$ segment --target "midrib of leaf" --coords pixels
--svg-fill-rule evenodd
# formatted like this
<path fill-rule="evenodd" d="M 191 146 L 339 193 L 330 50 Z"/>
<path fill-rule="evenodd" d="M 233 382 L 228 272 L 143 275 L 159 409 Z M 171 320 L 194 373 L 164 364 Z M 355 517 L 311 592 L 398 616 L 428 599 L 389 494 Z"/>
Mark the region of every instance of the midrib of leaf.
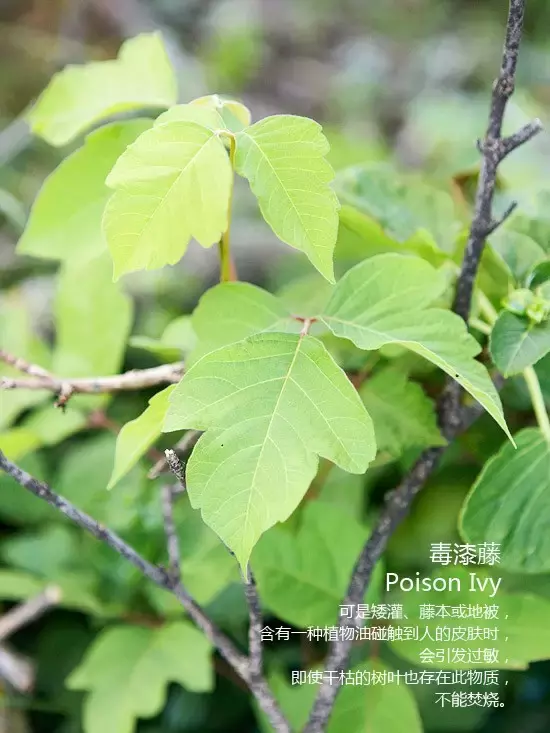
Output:
<path fill-rule="evenodd" d="M 260 464 L 266 443 L 271 439 L 269 435 L 271 430 L 274 418 L 278 410 L 281 399 L 290 378 L 290 375 L 295 363 L 303 341 L 303 337 L 300 337 L 297 344 L 294 354 L 287 372 L 283 380 L 282 386 L 267 427 L 265 438 L 262 442 L 259 455 L 250 486 L 254 487 L 255 485 L 258 468 Z M 250 514 L 250 507 L 253 491 L 251 490 L 248 495 L 247 505 L 246 509 L 244 534 L 246 535 L 248 531 L 248 526 Z M 287 478 L 285 461 L 283 459 L 283 465 L 285 465 L 285 488 L 287 484 Z M 276 447 L 275 441 L 271 441 L 275 447 Z"/>
<path fill-rule="evenodd" d="M 164 196 L 159 197 L 159 202 L 151 213 L 147 218 L 147 222 L 139 234 L 139 241 L 141 241 L 151 222 L 159 210 L 164 204 L 174 188 L 179 182 L 184 174 L 191 165 L 195 163 L 198 158 L 212 141 L 217 138 L 213 132 L 208 138 L 198 149 L 193 156 L 182 169 L 177 176 L 166 192 Z M 202 200 L 202 192 L 199 188 L 199 192 Z M 135 194 L 129 194 L 133 196 Z M 141 196 L 144 194 L 138 194 Z"/>

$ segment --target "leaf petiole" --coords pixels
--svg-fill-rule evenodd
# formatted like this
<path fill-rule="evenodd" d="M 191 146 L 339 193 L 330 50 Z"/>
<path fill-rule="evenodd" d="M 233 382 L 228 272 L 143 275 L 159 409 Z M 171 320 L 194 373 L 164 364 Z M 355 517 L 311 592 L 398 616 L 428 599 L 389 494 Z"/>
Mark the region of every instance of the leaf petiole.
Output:
<path fill-rule="evenodd" d="M 522 372 L 529 392 L 538 425 L 546 440 L 550 445 L 550 422 L 540 384 L 538 377 L 533 367 L 529 366 Z"/>
<path fill-rule="evenodd" d="M 232 170 L 232 176 L 228 207 L 228 225 L 219 242 L 220 264 L 220 282 L 232 282 L 238 279 L 235 266 L 231 256 L 230 239 L 231 214 L 233 197 L 234 181 L 234 161 L 236 144 L 234 135 L 225 131 L 220 131 L 218 135 L 227 135 L 230 145 L 229 154 Z"/>

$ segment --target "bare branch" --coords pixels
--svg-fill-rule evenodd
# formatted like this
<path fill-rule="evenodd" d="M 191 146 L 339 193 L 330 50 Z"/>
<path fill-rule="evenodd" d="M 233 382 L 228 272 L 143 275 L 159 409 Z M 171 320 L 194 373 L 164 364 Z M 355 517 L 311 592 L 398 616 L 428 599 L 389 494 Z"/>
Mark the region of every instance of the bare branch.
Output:
<path fill-rule="evenodd" d="M 116 534 L 73 505 L 63 497 L 57 494 L 46 484 L 37 480 L 11 461 L 0 450 L 0 469 L 12 477 L 23 487 L 61 512 L 77 525 L 107 545 L 141 571 L 143 575 L 160 587 L 174 594 L 190 617 L 205 634 L 220 653 L 246 683 L 276 731 L 283 733 L 291 733 L 291 729 L 280 709 L 264 678 L 251 673 L 250 659 L 236 648 L 231 640 L 215 625 L 191 596 L 179 579 L 174 581 L 172 574 L 151 563 L 137 553 L 135 549 L 125 542 Z"/>
<path fill-rule="evenodd" d="M 0 377 L 0 389 L 15 389 L 44 390 L 52 392 L 58 395 L 58 405 L 64 405 L 71 396 L 78 393 L 97 394 L 121 391 L 131 391 L 144 389 L 161 384 L 179 382 L 185 369 L 182 361 L 142 370 L 134 370 L 118 375 L 98 377 L 76 378 L 63 378 L 51 374 L 38 365 L 31 364 L 2 350 L 0 354 L 0 360 L 31 376 L 27 378 L 20 378 Z"/>
<path fill-rule="evenodd" d="M 483 157 L 476 195 L 475 209 L 460 274 L 457 284 L 453 310 L 468 323 L 474 284 L 486 239 L 514 210 L 515 205 L 510 206 L 500 219 L 494 219 L 492 209 L 498 166 L 504 157 L 538 133 L 542 126 L 537 119 L 508 138 L 501 138 L 503 118 L 507 103 L 514 90 L 517 59 L 523 24 L 525 0 L 510 0 L 506 37 L 500 74 L 494 84 L 486 138 L 477 145 Z M 414 499 L 438 464 L 446 447 L 435 447 L 424 451 L 402 483 L 386 497 L 386 502 L 373 531 L 357 560 L 343 605 L 361 603 L 371 578 L 374 567 L 384 551 L 393 532 L 409 512 Z M 461 389 L 459 383 L 449 379 L 438 403 L 439 423 L 444 436 L 450 441 L 479 415 L 478 409 L 461 408 Z M 326 728 L 340 685 L 340 675 L 336 674 L 321 684 L 304 733 L 322 733 Z M 331 646 L 325 664 L 326 671 L 341 673 L 349 662 L 352 644 L 343 633 Z M 357 623 L 351 619 L 341 619 L 340 624 L 344 627 Z"/>
<path fill-rule="evenodd" d="M 46 484 L 39 481 L 10 461 L 0 452 L 0 469 L 10 475 L 23 487 L 58 510 L 74 523 L 106 544 L 136 567 L 148 578 L 158 586 L 174 593 L 194 622 L 199 626 L 227 660 L 246 681 L 248 661 L 233 645 L 231 641 L 210 621 L 180 583 L 174 584 L 169 574 L 164 570 L 152 564 L 137 553 L 135 549 L 123 541 L 120 537 L 80 510 L 63 497 L 57 494 Z"/>
<path fill-rule="evenodd" d="M 23 693 L 27 693 L 31 691 L 34 684 L 35 674 L 34 665 L 26 658 L 8 649 L 4 646 L 0 646 L 0 679 L 5 681 L 13 688 L 19 692 Z"/>
<path fill-rule="evenodd" d="M 517 61 L 523 26 L 526 0 L 510 0 L 506 37 L 500 73 L 493 86 L 489 118 L 485 139 L 479 145 L 482 156 L 481 169 L 477 188 L 474 214 L 460 274 L 457 285 L 453 310 L 467 321 L 470 309 L 472 293 L 477 272 L 486 239 L 501 222 L 493 220 L 492 209 L 498 166 L 504 157 L 536 135 L 542 128 L 540 121 L 536 120 L 508 138 L 501 138 L 502 126 L 507 103 L 514 91 Z"/>
<path fill-rule="evenodd" d="M 167 543 L 167 549 L 169 561 L 169 571 L 174 582 L 178 582 L 181 578 L 180 553 L 180 546 L 174 519 L 174 502 L 176 494 L 175 487 L 165 484 L 162 488 L 161 496 L 163 520 Z"/>
<path fill-rule="evenodd" d="M 61 590 L 56 586 L 49 586 L 42 592 L 36 596 L 22 603 L 0 617 L 0 641 L 3 641 L 23 627 L 37 618 L 41 616 L 48 610 L 59 602 L 61 598 Z"/>
<path fill-rule="evenodd" d="M 249 612 L 249 647 L 250 673 L 252 677 L 261 678 L 263 673 L 263 666 L 262 643 L 261 639 L 263 624 L 263 620 L 255 579 L 249 567 L 247 573 L 243 575 L 243 581 L 246 599 Z"/>

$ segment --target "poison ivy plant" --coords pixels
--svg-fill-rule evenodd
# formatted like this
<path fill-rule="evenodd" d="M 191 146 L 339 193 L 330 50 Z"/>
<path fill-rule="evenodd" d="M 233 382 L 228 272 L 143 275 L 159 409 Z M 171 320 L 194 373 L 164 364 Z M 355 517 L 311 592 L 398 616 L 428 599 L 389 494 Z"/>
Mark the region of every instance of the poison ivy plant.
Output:
<path fill-rule="evenodd" d="M 363 473 L 374 456 L 375 446 L 372 423 L 353 387 L 321 343 L 312 337 L 277 333 L 256 335 L 206 355 L 191 368 L 171 395 L 164 431 L 192 428 L 207 431 L 198 441 L 187 467 L 188 490 L 193 507 L 201 509 L 203 517 L 235 554 L 241 565 L 246 566 L 253 548 L 262 533 L 277 522 L 286 520 L 300 502 L 316 472 L 319 454 L 351 472 Z M 280 483 L 275 492 L 272 485 L 273 475 L 278 475 Z"/>

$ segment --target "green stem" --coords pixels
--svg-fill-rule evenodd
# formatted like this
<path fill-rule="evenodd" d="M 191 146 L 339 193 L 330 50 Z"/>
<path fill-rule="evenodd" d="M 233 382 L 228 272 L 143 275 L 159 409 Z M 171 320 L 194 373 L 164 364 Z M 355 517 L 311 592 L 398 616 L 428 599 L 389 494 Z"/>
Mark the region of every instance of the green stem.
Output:
<path fill-rule="evenodd" d="M 478 301 L 481 312 L 490 324 L 494 325 L 498 317 L 498 314 L 496 310 L 485 294 L 481 291 L 478 291 Z"/>
<path fill-rule="evenodd" d="M 548 443 L 550 443 L 550 420 L 547 412 L 543 395 L 541 389 L 537 374 L 531 365 L 522 372 L 529 392 L 538 425 Z"/>
<path fill-rule="evenodd" d="M 228 225 L 226 231 L 223 233 L 219 243 L 220 265 L 220 282 L 230 282 L 238 279 L 235 266 L 231 256 L 230 239 L 231 214 L 233 197 L 234 181 L 234 170 L 231 185 L 228 210 Z M 235 138 L 232 134 L 230 137 L 230 148 L 229 155 L 232 169 L 234 169 L 235 142 Z"/>
<path fill-rule="evenodd" d="M 486 335 L 490 335 L 492 330 L 491 326 L 487 323 L 477 318 L 471 318 L 469 322 L 470 326 L 476 329 L 482 333 Z"/>

